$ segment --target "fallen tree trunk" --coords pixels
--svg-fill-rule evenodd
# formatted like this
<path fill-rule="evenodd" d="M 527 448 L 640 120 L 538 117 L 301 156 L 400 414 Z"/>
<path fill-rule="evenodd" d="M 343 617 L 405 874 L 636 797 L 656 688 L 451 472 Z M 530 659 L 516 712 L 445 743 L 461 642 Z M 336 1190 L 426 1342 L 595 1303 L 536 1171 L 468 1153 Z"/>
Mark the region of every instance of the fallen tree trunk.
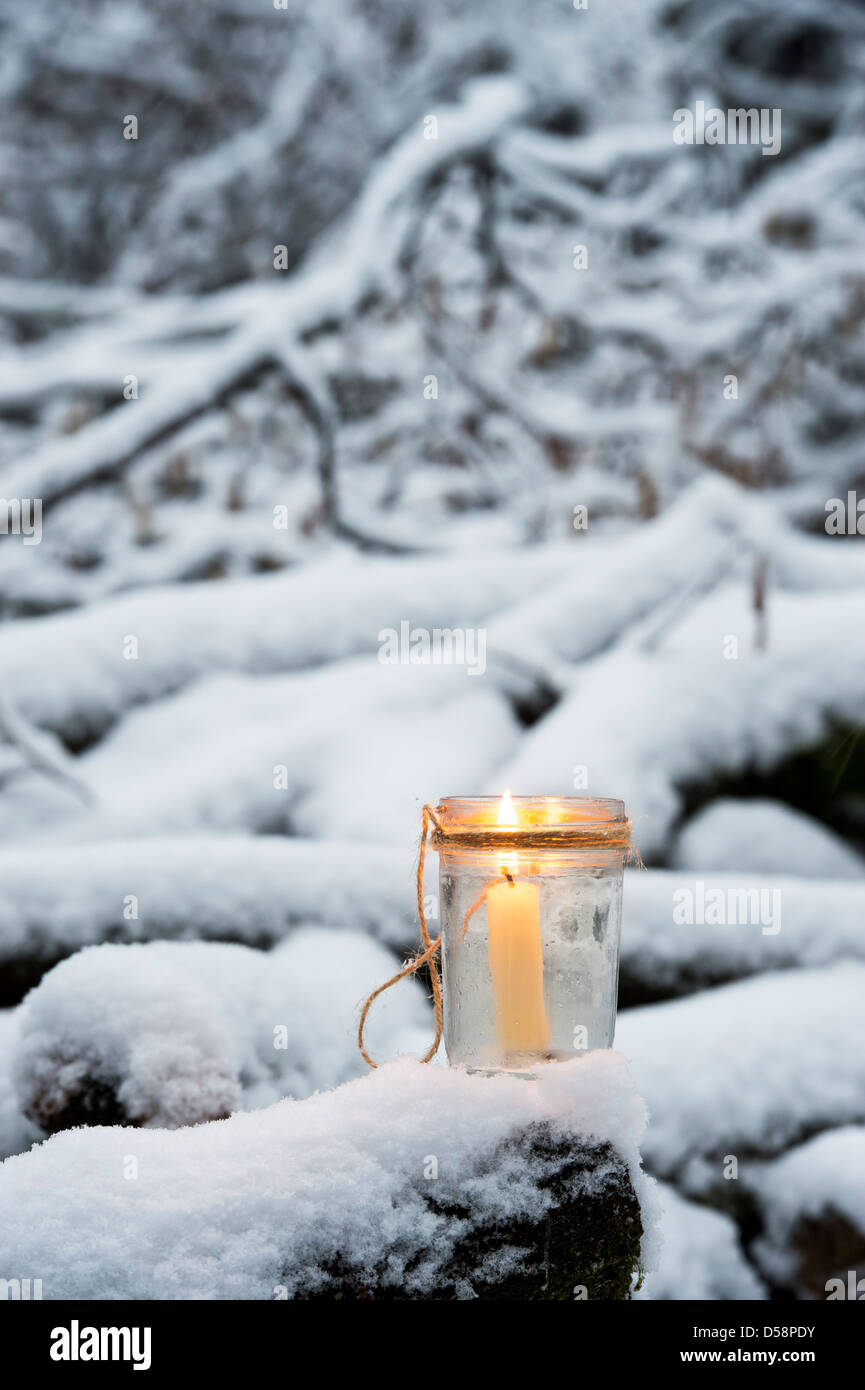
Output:
<path fill-rule="evenodd" d="M 646 1116 L 621 1056 L 605 1052 L 541 1068 L 535 1081 L 507 1075 L 488 1077 L 402 1059 L 334 1091 L 178 1131 L 83 1128 L 66 1132 L 0 1166 L 0 1277 L 38 1268 L 45 1299 L 399 1299 L 626 1299 L 647 1251 L 642 1234 L 652 1223 L 650 1185 L 641 1171 L 637 1146 Z"/>
<path fill-rule="evenodd" d="M 786 1294 L 801 1300 L 861 1301 L 865 1295 L 865 1194 L 861 1176 L 865 1162 L 865 1127 L 847 1126 L 817 1136 L 772 1162 L 758 1167 L 747 1179 L 748 1195 L 755 1205 L 760 1234 L 754 1243 L 753 1254 L 760 1269 Z"/>
<path fill-rule="evenodd" d="M 536 1125 L 515 1133 L 491 1154 L 479 1157 L 477 1177 L 489 1177 L 506 1172 L 512 1163 L 525 1164 L 533 1176 L 538 1196 L 547 1206 L 543 1214 L 493 1222 L 479 1221 L 469 1202 L 442 1205 L 429 1189 L 420 1195 L 430 1215 L 463 1224 L 466 1230 L 436 1278 L 435 1286 L 422 1293 L 409 1294 L 383 1277 L 383 1269 L 373 1271 L 341 1258 L 321 1272 L 326 1282 L 311 1298 L 392 1301 L 412 1297 L 433 1300 L 483 1299 L 525 1301 L 626 1300 L 638 1271 L 642 1227 L 639 1203 L 625 1163 L 611 1146 L 558 1137 L 548 1125 Z M 429 1259 L 430 1252 L 422 1249 L 417 1256 L 418 1268 Z"/>
<path fill-rule="evenodd" d="M 183 836 L 156 835 L 34 847 L 16 845 L 0 850 L 0 1007 L 16 1004 L 58 962 L 84 946 L 103 943 L 188 939 L 241 942 L 261 947 L 277 944 L 299 925 L 313 922 L 365 931 L 402 953 L 413 950 L 418 935 L 409 851 L 391 846 L 273 835 L 197 833 Z M 784 896 L 783 930 L 776 935 L 763 933 L 759 925 L 685 925 L 674 922 L 675 894 L 703 877 L 709 888 L 735 890 L 743 885 L 742 875 L 655 870 L 629 874 L 625 890 L 620 999 L 623 1008 L 668 998 L 772 969 L 821 966 L 842 959 L 865 957 L 865 885 L 855 882 L 830 882 L 760 874 L 744 880 L 745 886 Z M 137 917 L 124 912 L 130 894 L 138 898 Z"/>

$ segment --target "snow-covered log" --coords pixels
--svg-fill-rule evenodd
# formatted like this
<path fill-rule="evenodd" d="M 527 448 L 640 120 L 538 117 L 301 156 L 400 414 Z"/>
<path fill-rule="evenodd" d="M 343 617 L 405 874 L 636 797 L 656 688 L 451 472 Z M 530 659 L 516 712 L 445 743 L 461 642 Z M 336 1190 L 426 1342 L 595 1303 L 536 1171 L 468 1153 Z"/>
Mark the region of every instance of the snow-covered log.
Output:
<path fill-rule="evenodd" d="M 473 679 L 463 665 L 388 665 L 368 657 L 286 676 L 215 676 L 131 713 L 106 739 L 79 757 L 74 765 L 93 802 L 88 811 L 53 779 L 23 773 L 11 783 L 0 805 L 0 837 L 7 842 L 39 833 L 57 843 L 132 837 L 140 834 L 250 831 L 416 847 L 420 807 L 444 783 L 475 784 L 516 746 L 521 728 L 510 702 L 488 679 Z"/>
<path fill-rule="evenodd" d="M 345 840 L 193 833 L 175 837 L 152 835 L 0 850 L 0 1003 L 16 1004 L 50 967 L 82 946 L 113 942 L 195 939 L 273 946 L 303 922 L 363 931 L 404 953 L 418 941 L 413 873 L 416 844 L 402 848 Z M 707 871 L 703 873 L 655 870 L 629 872 L 625 883 L 620 991 L 626 1005 L 677 995 L 767 970 L 820 966 L 865 956 L 861 924 L 865 910 L 865 886 L 858 883 Z M 699 921 L 697 905 L 713 892 L 725 905 L 722 921 Z M 431 856 L 427 877 L 427 914 L 436 921 L 436 862 Z M 741 899 L 754 916 L 738 921 L 734 909 Z M 682 902 L 694 904 L 694 921 L 680 920 Z"/>
<path fill-rule="evenodd" d="M 787 591 L 858 589 L 865 580 L 865 558 L 850 547 L 830 549 L 792 529 L 775 503 L 764 500 L 715 475 L 704 476 L 684 490 L 672 505 L 637 530 L 592 537 L 590 528 L 579 539 L 567 573 L 553 578 L 539 593 L 526 596 L 492 619 L 489 636 L 491 644 L 535 657 L 545 667 L 556 661 L 579 662 L 617 644 L 631 628 L 643 643 L 653 646 L 650 614 L 667 615 L 666 626 L 688 615 L 706 593 L 748 570 L 756 553 L 771 558 L 773 584 Z"/>
<path fill-rule="evenodd" d="M 736 1158 L 740 1172 L 754 1160 L 778 1155 L 791 1145 L 820 1130 L 865 1122 L 865 1015 L 861 1003 L 865 986 L 865 964 L 844 961 L 825 969 L 772 972 L 679 1000 L 623 1012 L 617 1023 L 616 1045 L 628 1057 L 652 1118 L 643 1148 L 648 1168 L 693 1193 L 736 1194 L 737 1182 L 724 1177 L 729 1158 Z"/>
<path fill-rule="evenodd" d="M 522 552 L 492 551 L 452 558 L 397 558 L 361 561 L 346 554 L 285 573 L 227 582 L 167 586 L 117 597 L 87 609 L 4 626 L 0 632 L 0 654 L 7 697 L 31 721 L 77 743 L 101 735 L 121 714 L 215 672 L 261 673 L 295 671 L 348 657 L 379 654 L 381 630 L 399 630 L 404 619 L 417 629 L 477 627 L 500 608 L 566 574 L 570 556 L 564 547 Z M 59 664 L 66 674 L 62 683 L 53 679 Z"/>
<path fill-rule="evenodd" d="M 181 1131 L 86 1128 L 64 1133 L 0 1166 L 0 1272 L 39 1269 L 45 1299 L 259 1299 L 339 1297 L 374 1299 L 625 1299 L 642 1265 L 653 1264 L 654 1197 L 638 1163 L 645 1114 L 620 1055 L 600 1052 L 584 1059 L 543 1067 L 535 1081 L 504 1075 L 494 1078 L 402 1060 L 329 1093 Z"/>
<path fill-rule="evenodd" d="M 865 1127 L 849 1126 L 821 1134 L 768 1164 L 761 1165 L 747 1177 L 748 1194 L 755 1200 L 762 1233 L 754 1243 L 754 1254 L 762 1270 L 775 1286 L 802 1299 L 863 1300 L 865 1285 Z"/>
<path fill-rule="evenodd" d="M 573 689 L 544 720 L 528 731 L 517 754 L 499 773 L 500 785 L 542 786 L 563 795 L 573 791 L 573 766 L 586 767 L 590 788 L 616 788 L 625 798 L 634 820 L 636 838 L 644 857 L 658 854 L 682 810 L 685 789 L 710 786 L 718 777 L 764 771 L 824 740 L 832 723 L 857 725 L 865 694 L 865 647 L 849 638 L 861 626 L 865 612 L 861 591 L 772 592 L 771 637 L 765 650 L 758 645 L 752 589 L 740 584 L 727 584 L 673 616 L 674 621 L 659 631 L 657 619 L 643 635 L 631 631 L 617 647 L 581 665 Z M 802 654 L 826 649 L 833 653 L 828 666 Z M 633 692 L 639 692 L 641 718 L 634 719 Z"/>
<path fill-rule="evenodd" d="M 14 1003 L 51 966 L 80 947 L 104 943 L 189 939 L 239 942 L 270 947 L 303 922 L 362 931 L 402 950 L 408 949 L 417 936 L 410 855 L 395 849 L 273 836 L 192 836 L 175 838 L 155 837 L 55 847 L 50 853 L 28 848 L 0 853 L 0 1000 Z"/>
<path fill-rule="evenodd" d="M 624 892 L 621 994 L 627 1004 L 682 994 L 764 971 L 776 971 L 865 959 L 862 923 L 865 912 L 865 882 L 759 874 L 755 872 L 671 871 L 652 869 L 628 874 Z"/>
<path fill-rule="evenodd" d="M 676 868 L 700 872 L 729 869 L 733 864 L 742 875 L 750 873 L 760 875 L 783 874 L 790 865 L 795 865 L 797 874 L 804 878 L 865 881 L 865 858 L 821 822 L 782 803 L 767 799 L 718 798 L 687 822 L 675 845 L 672 858 Z M 831 928 L 834 918 L 830 913 L 827 925 Z"/>
<path fill-rule="evenodd" d="M 395 956 L 363 934 L 308 927 L 269 954 L 242 946 L 197 942 L 95 947 L 80 952 L 51 971 L 21 1006 L 10 1062 L 16 1098 L 24 1115 L 48 1133 L 80 1124 L 114 1123 L 175 1128 L 264 1105 L 288 1095 L 302 1097 L 362 1074 L 366 1068 L 356 1047 L 357 1009 L 364 996 L 398 967 Z M 383 1057 L 427 1049 L 432 1023 L 417 983 L 385 998 L 371 1025 L 371 1047 Z"/>

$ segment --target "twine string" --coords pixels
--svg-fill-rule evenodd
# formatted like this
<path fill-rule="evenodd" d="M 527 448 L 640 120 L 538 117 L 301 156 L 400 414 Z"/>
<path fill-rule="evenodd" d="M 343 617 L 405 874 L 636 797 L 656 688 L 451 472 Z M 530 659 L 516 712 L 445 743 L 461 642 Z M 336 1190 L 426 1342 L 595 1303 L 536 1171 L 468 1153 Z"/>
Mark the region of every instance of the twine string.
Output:
<path fill-rule="evenodd" d="M 531 825 L 516 827 L 492 827 L 460 826 L 446 829 L 437 823 L 431 842 L 434 849 L 446 847 L 506 852 L 519 851 L 530 853 L 532 849 L 549 850 L 611 849 L 623 851 L 629 857 L 633 856 L 630 819 L 606 823 L 588 822 L 569 822 L 558 825 Z"/>
<path fill-rule="evenodd" d="M 486 899 L 491 885 L 488 883 L 473 903 L 467 910 L 464 916 L 461 937 L 463 939 L 468 929 L 469 920 L 474 913 L 479 909 Z M 502 874 L 513 887 L 514 882 L 513 878 L 506 869 L 501 869 Z"/>
<path fill-rule="evenodd" d="M 364 1044 L 364 1030 L 372 1004 L 385 991 L 404 978 L 414 974 L 424 965 L 428 965 L 431 981 L 436 1028 L 434 1041 L 421 1061 L 429 1063 L 438 1049 L 441 1040 L 443 1024 L 442 992 L 438 964 L 436 957 L 441 945 L 441 934 L 433 940 L 428 929 L 423 901 L 423 878 L 429 827 L 431 820 L 439 833 L 442 828 L 434 810 L 428 803 L 423 808 L 416 883 L 417 889 L 417 904 L 423 948 L 420 952 L 404 965 L 400 971 L 372 992 L 366 1001 L 361 1012 L 358 1030 L 358 1045 L 361 1055 L 370 1067 L 376 1068 L 378 1064 L 369 1054 Z"/>

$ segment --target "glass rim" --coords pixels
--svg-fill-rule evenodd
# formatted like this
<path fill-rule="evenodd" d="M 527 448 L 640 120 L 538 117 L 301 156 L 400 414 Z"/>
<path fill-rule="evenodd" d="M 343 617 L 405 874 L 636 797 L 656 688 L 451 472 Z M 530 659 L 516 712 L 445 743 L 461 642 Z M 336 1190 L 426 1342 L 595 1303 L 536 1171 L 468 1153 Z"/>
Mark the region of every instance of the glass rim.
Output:
<path fill-rule="evenodd" d="M 593 797 L 509 797 L 515 816 L 502 823 L 497 816 L 503 798 L 494 796 L 442 798 L 432 815 L 435 828 L 431 841 L 433 848 L 446 854 L 452 848 L 484 850 L 562 850 L 574 847 L 631 851 L 631 823 L 621 799 Z"/>
<path fill-rule="evenodd" d="M 558 826 L 564 829 L 570 825 L 608 824 L 625 823 L 627 819 L 624 800 L 614 798 L 589 796 L 579 797 L 525 795 L 509 794 L 514 807 L 531 813 L 524 818 L 524 826 Z M 515 827 L 498 827 L 494 814 L 502 802 L 502 795 L 480 795 L 476 796 L 447 796 L 440 798 L 435 808 L 436 813 L 443 825 L 471 829 L 519 828 Z"/>

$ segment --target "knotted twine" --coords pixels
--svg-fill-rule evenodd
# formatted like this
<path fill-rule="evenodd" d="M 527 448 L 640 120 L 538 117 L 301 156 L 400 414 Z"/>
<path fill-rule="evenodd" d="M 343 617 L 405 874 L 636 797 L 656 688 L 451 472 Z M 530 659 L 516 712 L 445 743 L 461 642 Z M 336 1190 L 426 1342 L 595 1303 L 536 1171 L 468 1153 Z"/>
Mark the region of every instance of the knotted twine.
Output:
<path fill-rule="evenodd" d="M 423 878 L 430 821 L 436 827 L 431 842 L 434 848 L 448 846 L 476 849 L 495 849 L 502 852 L 521 850 L 583 847 L 620 849 L 642 867 L 639 856 L 631 845 L 631 823 L 629 819 L 610 822 L 569 822 L 558 825 L 484 828 L 462 826 L 445 830 L 431 804 L 424 804 L 423 809 L 416 882 L 417 904 L 422 942 L 422 950 L 405 964 L 402 969 L 371 993 L 362 1007 L 358 1029 L 359 1052 L 370 1067 L 379 1066 L 364 1047 L 364 1030 L 372 1004 L 384 992 L 425 965 L 429 968 L 436 1026 L 434 1042 L 421 1061 L 428 1064 L 437 1052 L 443 1032 L 443 1009 L 441 981 L 437 956 L 441 946 L 441 933 L 434 939 L 430 937 L 423 902 Z M 486 898 L 492 879 L 464 916 L 462 934 L 466 932 L 470 918 Z M 501 867 L 500 874 L 513 886 L 514 879 L 507 868 Z"/>

